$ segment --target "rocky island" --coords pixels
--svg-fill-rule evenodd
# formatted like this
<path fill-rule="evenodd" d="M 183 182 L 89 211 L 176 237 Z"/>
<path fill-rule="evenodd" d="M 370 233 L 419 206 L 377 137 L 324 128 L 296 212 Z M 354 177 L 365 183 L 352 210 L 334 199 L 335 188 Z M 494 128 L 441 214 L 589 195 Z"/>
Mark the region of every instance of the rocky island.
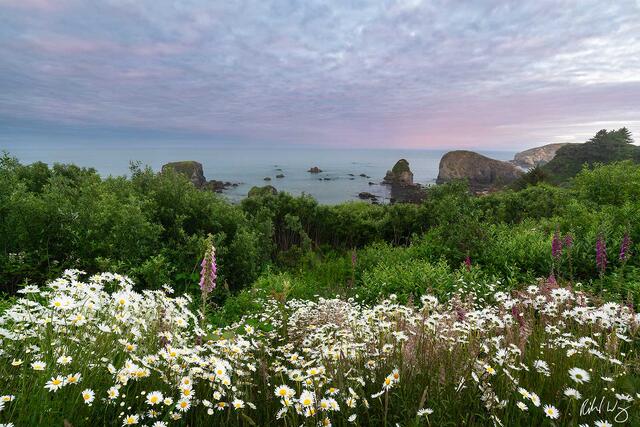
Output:
<path fill-rule="evenodd" d="M 413 182 L 413 173 L 410 168 L 409 163 L 406 159 L 399 159 L 390 171 L 388 170 L 382 182 L 383 185 L 387 185 L 391 187 L 391 203 L 400 202 L 406 202 L 419 203 L 424 199 L 425 195 L 424 191 L 421 186 Z"/>
<path fill-rule="evenodd" d="M 446 153 L 442 158 L 439 165 L 439 172 L 436 183 L 440 184 L 456 180 L 466 179 L 469 183 L 471 190 L 475 192 L 482 192 L 489 191 L 503 186 L 513 182 L 523 175 L 523 171 L 511 163 L 493 159 L 471 151 L 461 150 L 457 150 Z"/>
<path fill-rule="evenodd" d="M 193 184 L 196 188 L 213 191 L 219 193 L 228 188 L 238 186 L 238 183 L 225 182 L 216 180 L 207 180 L 203 172 L 203 168 L 202 164 L 196 161 L 180 161 L 176 162 L 171 162 L 163 165 L 161 169 L 161 173 L 165 173 L 170 170 L 187 177 Z"/>

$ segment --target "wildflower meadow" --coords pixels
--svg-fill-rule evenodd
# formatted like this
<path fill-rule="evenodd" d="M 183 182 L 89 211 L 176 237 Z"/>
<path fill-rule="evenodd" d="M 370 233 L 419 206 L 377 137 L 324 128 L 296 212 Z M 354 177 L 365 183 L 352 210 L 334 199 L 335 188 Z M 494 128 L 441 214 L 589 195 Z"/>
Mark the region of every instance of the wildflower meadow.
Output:
<path fill-rule="evenodd" d="M 350 298 L 281 301 L 265 297 L 261 311 L 222 328 L 211 326 L 189 296 L 175 295 L 171 288 L 137 291 L 129 278 L 111 272 L 90 276 L 73 269 L 42 287 L 28 286 L 20 290 L 21 297 L 0 316 L 0 368 L 1 388 L 0 419 L 3 425 L 141 425 L 158 427 L 172 425 L 409 425 L 492 425 L 510 426 L 551 425 L 636 425 L 640 422 L 638 361 L 639 315 L 623 304 L 605 303 L 585 293 L 541 281 L 516 292 L 502 292 L 499 282 L 482 287 L 460 281 L 457 289 L 447 302 L 428 294 L 402 305 L 393 294 L 376 305 L 363 305 Z M 211 276 L 211 251 L 202 269 Z"/>

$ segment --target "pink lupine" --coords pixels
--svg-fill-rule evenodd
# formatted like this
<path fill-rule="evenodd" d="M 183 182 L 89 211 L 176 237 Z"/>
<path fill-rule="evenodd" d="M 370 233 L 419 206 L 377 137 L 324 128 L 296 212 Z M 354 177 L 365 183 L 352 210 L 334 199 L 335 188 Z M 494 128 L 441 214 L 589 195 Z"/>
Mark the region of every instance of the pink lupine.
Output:
<path fill-rule="evenodd" d="M 630 251 L 631 241 L 630 237 L 628 233 L 625 233 L 621 244 L 619 256 L 619 260 L 624 262 L 625 261 L 629 258 L 630 254 L 629 249 Z"/>
<path fill-rule="evenodd" d="M 559 231 L 556 231 L 553 236 L 552 245 L 552 256 L 554 259 L 558 259 L 562 254 L 562 246 L 563 246 L 562 242 L 560 238 Z"/>
<path fill-rule="evenodd" d="M 606 243 L 602 234 L 599 234 L 596 244 L 596 265 L 600 273 L 600 274 L 604 274 L 605 269 L 606 271 L 607 262 Z"/>
<path fill-rule="evenodd" d="M 566 234 L 563 239 L 563 241 L 562 243 L 564 247 L 568 249 L 572 247 L 573 243 L 573 236 L 570 234 Z"/>
<path fill-rule="evenodd" d="M 207 294 L 213 291 L 216 286 L 217 273 L 217 269 L 215 255 L 215 247 L 212 245 L 205 255 L 201 263 L 201 276 L 199 285 L 203 294 Z"/>

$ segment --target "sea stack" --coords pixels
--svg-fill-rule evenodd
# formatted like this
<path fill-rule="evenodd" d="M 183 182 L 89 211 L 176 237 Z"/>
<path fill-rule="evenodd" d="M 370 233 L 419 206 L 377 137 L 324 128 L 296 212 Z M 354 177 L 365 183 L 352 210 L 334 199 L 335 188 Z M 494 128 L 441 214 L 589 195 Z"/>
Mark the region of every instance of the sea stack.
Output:
<path fill-rule="evenodd" d="M 162 166 L 162 172 L 165 172 L 169 170 L 172 170 L 187 177 L 193 183 L 195 187 L 202 188 L 207 182 L 203 172 L 203 165 L 196 161 L 180 161 L 168 163 Z"/>
<path fill-rule="evenodd" d="M 461 150 L 457 150 L 446 153 L 442 158 L 439 167 L 439 173 L 436 182 L 440 184 L 456 180 L 467 180 L 473 192 L 482 192 L 497 188 L 511 183 L 523 175 L 523 171 L 511 163 L 493 159 L 471 151 Z"/>
<path fill-rule="evenodd" d="M 413 178 L 413 174 L 409 166 L 409 162 L 405 159 L 399 159 L 390 171 L 388 170 L 382 183 L 391 187 L 391 203 L 400 202 L 420 203 L 425 198 L 425 193 L 420 185 L 414 183 Z"/>
<path fill-rule="evenodd" d="M 409 162 L 405 159 L 399 159 L 390 171 L 389 169 L 386 174 L 383 182 L 387 184 L 397 184 L 401 185 L 410 186 L 414 185 L 413 180 L 413 174 L 409 166 Z"/>
<path fill-rule="evenodd" d="M 171 162 L 163 165 L 161 169 L 161 173 L 165 173 L 169 171 L 173 171 L 179 174 L 186 176 L 192 183 L 195 187 L 199 189 L 212 191 L 217 193 L 221 193 L 226 189 L 230 187 L 234 187 L 238 185 L 237 183 L 226 182 L 215 180 L 208 181 L 204 175 L 203 170 L 203 165 L 196 161 L 189 160 L 187 161 Z"/>

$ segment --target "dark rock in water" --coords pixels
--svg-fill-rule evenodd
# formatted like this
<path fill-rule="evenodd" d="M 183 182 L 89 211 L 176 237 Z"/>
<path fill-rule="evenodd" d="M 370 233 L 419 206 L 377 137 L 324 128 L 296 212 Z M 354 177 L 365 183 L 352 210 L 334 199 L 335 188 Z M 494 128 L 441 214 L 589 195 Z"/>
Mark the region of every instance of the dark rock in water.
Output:
<path fill-rule="evenodd" d="M 350 177 L 349 180 L 355 180 L 355 178 L 354 177 Z"/>
<path fill-rule="evenodd" d="M 356 176 L 352 173 L 347 174 L 352 177 L 354 176 Z"/>
<path fill-rule="evenodd" d="M 362 173 L 358 176 L 365 178 L 369 178 L 371 177 L 363 173 Z"/>
<path fill-rule="evenodd" d="M 324 177 L 323 180 L 328 181 L 332 179 L 329 177 Z"/>
<path fill-rule="evenodd" d="M 276 195 L 278 193 L 276 188 L 270 185 L 265 185 L 267 186 L 258 187 L 260 186 L 255 186 L 250 189 L 248 193 L 248 197 L 260 197 L 272 195 Z"/>
<path fill-rule="evenodd" d="M 283 174 L 278 174 L 277 173 L 276 178 L 283 178 L 286 176 Z"/>
<path fill-rule="evenodd" d="M 319 167 L 315 166 L 313 167 L 311 167 L 308 171 L 308 172 L 313 173 L 321 173 L 322 171 Z"/>
<path fill-rule="evenodd" d="M 376 185 L 376 183 L 370 181 L 369 180 L 368 185 L 373 186 L 371 185 Z"/>
<path fill-rule="evenodd" d="M 206 179 L 203 172 L 203 167 L 201 163 L 194 161 L 180 161 L 178 162 L 174 162 L 168 163 L 162 166 L 162 172 L 167 172 L 168 170 L 172 170 L 187 177 L 197 188 L 202 188 L 206 182 Z"/>
<path fill-rule="evenodd" d="M 216 193 L 220 193 L 230 187 L 234 187 L 238 185 L 237 183 L 226 182 L 215 180 L 210 180 L 205 183 L 201 188 L 204 189 L 216 192 Z"/>
<path fill-rule="evenodd" d="M 468 180 L 471 190 L 475 192 L 479 192 L 486 191 L 502 187 L 513 182 L 523 175 L 523 171 L 509 162 L 505 162 L 493 159 L 474 152 L 463 150 L 447 152 L 441 159 L 439 167 L 439 173 L 436 182 L 440 184 L 456 180 Z"/>
<path fill-rule="evenodd" d="M 271 181 L 271 178 L 270 177 L 266 177 L 265 176 L 264 181 Z"/>
<path fill-rule="evenodd" d="M 363 200 L 373 200 L 371 201 L 377 200 L 377 196 L 371 193 L 367 192 L 360 192 L 358 195 L 359 198 Z"/>
<path fill-rule="evenodd" d="M 409 162 L 405 159 L 399 159 L 396 163 L 391 170 L 387 171 L 384 180 L 385 183 L 390 184 L 413 185 L 413 174 L 410 169 Z"/>
<path fill-rule="evenodd" d="M 386 174 L 382 183 L 391 187 L 391 203 L 420 203 L 425 197 L 425 192 L 419 184 L 414 184 L 413 179 L 413 174 L 409 166 L 409 162 L 405 159 L 400 159 Z"/>
<path fill-rule="evenodd" d="M 276 171 L 283 171 L 282 168 L 276 168 Z"/>

